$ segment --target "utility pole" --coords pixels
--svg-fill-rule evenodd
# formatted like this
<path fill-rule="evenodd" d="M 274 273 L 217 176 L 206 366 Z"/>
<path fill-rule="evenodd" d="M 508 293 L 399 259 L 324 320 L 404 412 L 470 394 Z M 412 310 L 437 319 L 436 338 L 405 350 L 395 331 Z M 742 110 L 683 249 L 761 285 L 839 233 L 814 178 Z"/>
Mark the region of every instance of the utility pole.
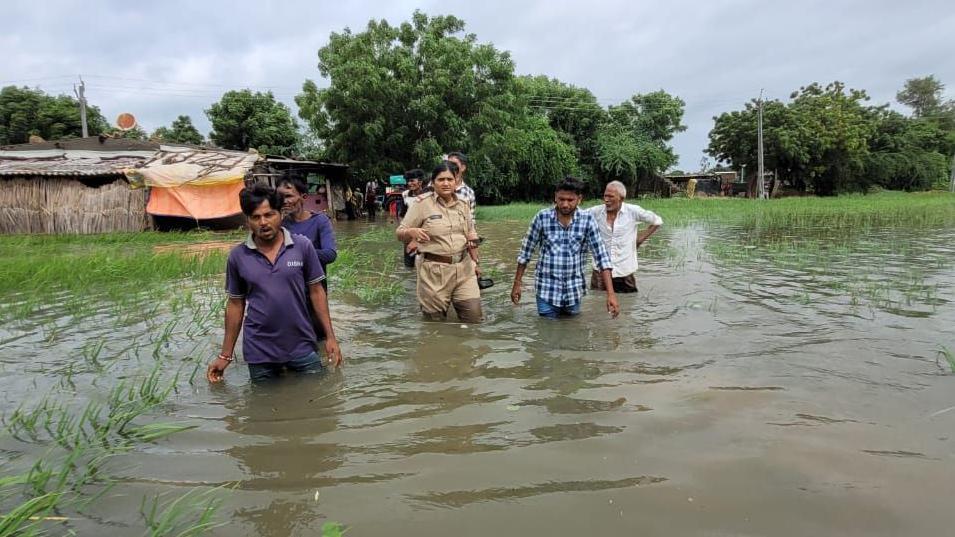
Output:
<path fill-rule="evenodd" d="M 762 100 L 763 90 L 761 89 L 758 101 L 758 166 L 757 189 L 757 197 L 760 199 L 765 199 L 764 168 L 763 126 L 763 102 Z"/>
<path fill-rule="evenodd" d="M 955 193 L 955 154 L 953 154 L 952 164 L 952 168 L 950 182 L 950 192 L 951 192 Z"/>
<path fill-rule="evenodd" d="M 80 81 L 78 86 L 74 85 L 74 92 L 78 99 L 80 106 L 81 125 L 83 138 L 88 137 L 87 113 L 86 109 L 85 84 L 80 76 Z"/>

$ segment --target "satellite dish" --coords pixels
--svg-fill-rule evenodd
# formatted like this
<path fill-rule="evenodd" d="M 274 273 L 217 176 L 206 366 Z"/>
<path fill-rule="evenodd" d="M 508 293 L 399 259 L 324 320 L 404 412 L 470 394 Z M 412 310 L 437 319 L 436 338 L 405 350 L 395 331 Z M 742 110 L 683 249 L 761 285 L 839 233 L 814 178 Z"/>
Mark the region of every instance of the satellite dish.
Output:
<path fill-rule="evenodd" d="M 116 125 L 120 130 L 127 131 L 136 127 L 137 123 L 136 118 L 130 113 L 122 113 L 117 116 L 116 121 Z"/>

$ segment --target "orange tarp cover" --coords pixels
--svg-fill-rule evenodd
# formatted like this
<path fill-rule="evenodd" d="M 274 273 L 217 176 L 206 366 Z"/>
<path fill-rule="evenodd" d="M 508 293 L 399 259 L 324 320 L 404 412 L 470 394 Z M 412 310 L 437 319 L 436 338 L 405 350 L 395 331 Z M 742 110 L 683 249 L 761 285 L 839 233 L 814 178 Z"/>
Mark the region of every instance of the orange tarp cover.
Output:
<path fill-rule="evenodd" d="M 235 215 L 241 212 L 239 201 L 239 192 L 244 188 L 244 183 L 240 181 L 228 184 L 205 185 L 199 186 L 185 184 L 172 188 L 152 188 L 146 209 L 149 214 L 164 216 L 177 216 L 198 219 L 208 219 L 225 217 Z"/>
<path fill-rule="evenodd" d="M 150 192 L 146 210 L 150 215 L 185 217 L 200 220 L 228 217 L 241 213 L 238 195 L 244 185 L 244 177 L 262 157 L 255 151 L 246 152 L 161 145 L 159 150 L 139 168 L 125 168 L 124 172 L 132 187 L 149 187 Z"/>

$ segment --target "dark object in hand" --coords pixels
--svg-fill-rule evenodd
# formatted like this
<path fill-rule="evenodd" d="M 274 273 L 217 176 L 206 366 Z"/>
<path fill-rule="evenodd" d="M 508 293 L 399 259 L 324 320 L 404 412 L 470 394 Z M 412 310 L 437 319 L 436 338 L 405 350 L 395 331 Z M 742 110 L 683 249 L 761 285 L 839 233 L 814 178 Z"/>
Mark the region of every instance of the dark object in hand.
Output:
<path fill-rule="evenodd" d="M 481 290 L 489 288 L 493 286 L 494 282 L 492 279 L 483 277 L 478 277 L 477 282 L 478 280 L 478 285 Z"/>

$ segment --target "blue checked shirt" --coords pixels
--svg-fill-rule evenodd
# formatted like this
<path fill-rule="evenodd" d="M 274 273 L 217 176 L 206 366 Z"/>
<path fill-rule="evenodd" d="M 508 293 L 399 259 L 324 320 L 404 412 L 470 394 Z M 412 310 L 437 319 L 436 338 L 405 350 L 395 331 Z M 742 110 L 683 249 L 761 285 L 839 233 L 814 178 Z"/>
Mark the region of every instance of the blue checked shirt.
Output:
<path fill-rule="evenodd" d="M 611 261 L 601 239 L 597 223 L 589 212 L 577 210 L 569 226 L 565 228 L 559 223 L 556 208 L 540 210 L 534 218 L 527 234 L 524 238 L 517 260 L 518 264 L 527 266 L 536 249 L 540 246 L 541 254 L 535 272 L 537 298 L 557 307 L 570 306 L 579 303 L 586 292 L 584 272 L 588 245 L 593 254 L 595 263 L 601 270 L 611 268 Z"/>

